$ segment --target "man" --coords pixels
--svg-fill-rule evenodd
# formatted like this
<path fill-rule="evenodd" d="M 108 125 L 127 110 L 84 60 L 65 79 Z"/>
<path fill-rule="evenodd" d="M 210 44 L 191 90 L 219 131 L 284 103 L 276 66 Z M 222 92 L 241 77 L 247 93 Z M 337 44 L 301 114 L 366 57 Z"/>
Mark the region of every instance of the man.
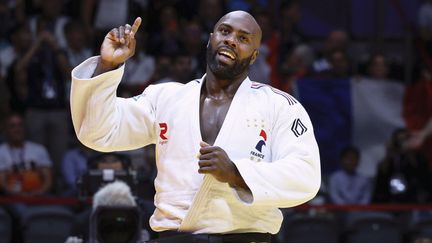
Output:
<path fill-rule="evenodd" d="M 0 145 L 0 191 L 9 196 L 38 196 L 50 193 L 53 184 L 52 173 L 52 163 L 47 150 L 43 145 L 26 140 L 25 119 L 20 113 L 10 113 L 7 117 L 5 123 L 5 128 L 6 142 Z M 21 222 L 25 213 L 31 206 L 20 203 L 13 203 L 5 206 L 11 215 L 13 224 L 12 242 L 21 242 L 22 228 Z"/>
<path fill-rule="evenodd" d="M 30 196 L 47 194 L 52 186 L 52 173 L 51 169 L 52 163 L 46 149 L 41 145 L 26 140 L 25 132 L 24 119 L 19 113 L 11 113 L 6 120 L 6 142 L 0 146 L 0 187 L 6 194 L 11 195 Z"/>
<path fill-rule="evenodd" d="M 256 60 L 262 31 L 251 15 L 241 10 L 225 14 L 217 23 L 207 45 L 207 69 L 204 77 L 185 84 L 171 83 L 150 86 L 139 96 L 128 99 L 116 98 L 116 88 L 121 79 L 124 63 L 134 52 L 135 41 L 133 37 L 142 21 L 138 17 L 132 26 L 128 25 L 116 28 L 107 34 L 101 47 L 101 56 L 89 59 L 72 71 L 73 81 L 71 95 L 72 118 L 78 138 L 86 145 L 98 150 L 105 151 L 134 149 L 152 143 L 156 144 L 158 174 L 155 183 L 156 192 L 155 201 L 156 210 L 150 220 L 151 227 L 163 236 L 167 232 L 188 232 L 200 236 L 207 233 L 210 237 L 236 237 L 233 242 L 269 242 L 270 234 L 278 233 L 282 220 L 282 214 L 278 208 L 296 206 L 313 198 L 319 189 L 320 175 L 319 153 L 310 119 L 302 106 L 292 97 L 268 86 L 251 81 L 248 77 L 248 67 Z"/>
<path fill-rule="evenodd" d="M 357 173 L 357 168 L 359 163 L 360 155 L 359 151 L 356 147 L 348 146 L 342 150 L 340 158 L 341 165 L 341 169 L 335 172 L 330 176 L 329 187 L 329 194 L 331 201 L 335 204 L 341 205 L 350 204 L 366 204 L 370 203 L 371 191 L 369 179 L 364 176 Z"/>

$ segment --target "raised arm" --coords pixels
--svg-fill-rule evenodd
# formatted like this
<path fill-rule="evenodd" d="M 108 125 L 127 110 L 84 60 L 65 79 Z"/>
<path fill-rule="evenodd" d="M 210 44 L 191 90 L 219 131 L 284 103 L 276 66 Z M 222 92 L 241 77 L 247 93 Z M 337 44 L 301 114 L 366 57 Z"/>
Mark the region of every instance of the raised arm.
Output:
<path fill-rule="evenodd" d="M 134 36 L 141 23 L 141 18 L 137 18 L 132 26 L 128 25 L 113 29 L 107 34 L 102 44 L 100 56 L 87 59 L 72 71 L 71 102 L 71 111 L 74 128 L 79 140 L 86 146 L 99 151 L 115 151 L 135 149 L 154 142 L 155 103 L 160 87 L 149 87 L 141 96 L 127 99 L 117 97 L 116 92 L 124 71 L 124 62 L 134 54 L 135 48 L 135 41 Z"/>

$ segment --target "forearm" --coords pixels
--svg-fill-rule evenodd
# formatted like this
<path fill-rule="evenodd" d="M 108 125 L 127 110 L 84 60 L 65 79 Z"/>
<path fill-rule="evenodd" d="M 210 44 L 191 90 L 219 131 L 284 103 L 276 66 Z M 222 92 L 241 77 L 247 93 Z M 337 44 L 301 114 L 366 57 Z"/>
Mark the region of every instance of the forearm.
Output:
<path fill-rule="evenodd" d="M 66 57 L 62 50 L 58 49 L 54 51 L 56 52 L 55 53 L 56 59 L 59 64 L 60 69 L 62 74 L 63 80 L 68 80 L 70 77 L 70 72 L 72 71 L 72 67 L 70 66 L 69 62 Z"/>
<path fill-rule="evenodd" d="M 28 64 L 38 49 L 40 44 L 39 45 L 39 42 L 35 44 L 28 50 L 20 61 L 18 61 L 16 66 L 15 69 L 16 72 L 20 72 L 28 66 Z"/>
<path fill-rule="evenodd" d="M 253 203 L 260 205 L 270 205 L 281 208 L 286 207 L 292 207 L 306 202 L 314 197 L 317 193 L 319 189 L 321 180 L 319 164 L 319 160 L 317 161 L 311 160 L 307 161 L 297 158 L 291 157 L 269 163 L 264 162 L 253 164 L 247 159 L 234 161 L 245 182 L 248 186 L 253 196 Z"/>
<path fill-rule="evenodd" d="M 250 189 L 242 177 L 237 168 L 235 170 L 235 174 L 232 180 L 229 184 L 229 185 L 235 189 L 239 189 L 249 193 L 252 194 Z"/>

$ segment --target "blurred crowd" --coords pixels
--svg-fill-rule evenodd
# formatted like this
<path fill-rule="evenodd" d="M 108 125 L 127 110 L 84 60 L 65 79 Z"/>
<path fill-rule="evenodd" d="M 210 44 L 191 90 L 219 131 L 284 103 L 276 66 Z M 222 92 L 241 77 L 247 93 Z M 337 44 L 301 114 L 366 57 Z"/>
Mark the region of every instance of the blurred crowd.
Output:
<path fill-rule="evenodd" d="M 337 204 L 402 203 L 432 203 L 432 1 L 425 0 L 417 11 L 417 21 L 412 33 L 411 73 L 405 73 L 404 52 L 386 53 L 373 44 L 360 50 L 352 45 L 355 41 L 348 30 L 334 29 L 321 39 L 304 34 L 299 25 L 302 15 L 302 2 L 298 0 L 156 0 L 0 0 L 0 125 L 0 189 L 4 195 L 36 196 L 41 195 L 78 196 L 77 180 L 88 170 L 95 167 L 94 161 L 102 155 L 85 147 L 76 140 L 71 122 L 69 108 L 70 73 L 73 68 L 90 56 L 97 55 L 103 38 L 110 29 L 133 21 L 138 16 L 143 17 L 143 25 L 136 35 L 137 43 L 135 55 L 127 61 L 123 78 L 117 93 L 120 97 L 130 97 L 140 94 L 148 85 L 166 82 L 187 82 L 205 74 L 205 53 L 209 35 L 218 19 L 227 11 L 241 9 L 252 13 L 262 28 L 263 34 L 259 57 L 250 70 L 250 79 L 270 85 L 291 94 L 303 103 L 302 89 L 308 84 L 306 79 L 323 80 L 345 80 L 352 83 L 349 93 L 357 94 L 359 85 L 380 85 L 381 93 L 371 88 L 366 91 L 373 107 L 384 107 L 383 111 L 398 112 L 403 122 L 389 126 L 364 115 L 359 133 L 381 134 L 373 141 L 367 139 L 366 143 L 376 143 L 384 148 L 380 156 L 367 157 L 361 145 L 349 141 L 337 147 L 338 140 L 326 145 L 337 148 L 337 161 L 329 161 L 323 156 L 323 185 L 317 200 Z M 120 153 L 128 159 L 128 167 L 140 172 L 141 182 L 149 189 L 156 174 L 153 147 Z M 313 111 L 306 106 L 318 133 L 322 129 L 314 119 Z M 152 189 L 142 191 L 142 197 L 152 201 Z M 114 164 L 117 158 L 113 155 L 102 164 Z M 369 108 L 360 106 L 359 110 L 368 114 Z M 395 98 L 391 96 L 394 89 L 401 94 Z M 385 128 L 391 131 L 381 133 Z M 366 163 L 359 163 L 365 157 Z"/>

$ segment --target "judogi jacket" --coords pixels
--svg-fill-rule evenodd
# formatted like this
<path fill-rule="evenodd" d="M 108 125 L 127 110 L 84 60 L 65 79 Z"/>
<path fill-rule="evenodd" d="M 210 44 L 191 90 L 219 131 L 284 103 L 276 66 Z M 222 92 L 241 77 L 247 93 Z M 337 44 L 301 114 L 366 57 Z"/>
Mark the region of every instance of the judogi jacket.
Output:
<path fill-rule="evenodd" d="M 253 194 L 230 187 L 227 183 L 218 182 L 213 176 L 199 174 L 198 157 L 201 138 L 199 118 L 200 91 L 206 77 L 185 84 L 169 83 L 149 86 L 141 95 L 131 98 L 116 98 L 116 91 L 123 74 L 124 66 L 91 78 L 99 58 L 93 56 L 72 70 L 71 109 L 74 128 L 80 141 L 85 145 L 99 151 L 117 151 L 134 149 L 150 144 L 156 144 L 156 160 L 158 172 L 155 181 L 156 194 L 154 200 L 156 209 L 150 220 L 150 225 L 155 231 L 174 230 L 196 233 L 217 233 L 268 232 L 274 234 L 279 231 L 283 217 L 279 208 L 296 206 L 310 200 L 316 195 L 321 182 L 319 152 L 311 122 L 306 112 L 300 103 L 289 95 L 265 85 L 245 79 L 234 96 L 228 112 L 214 144 L 224 149 L 237 168 Z"/>

